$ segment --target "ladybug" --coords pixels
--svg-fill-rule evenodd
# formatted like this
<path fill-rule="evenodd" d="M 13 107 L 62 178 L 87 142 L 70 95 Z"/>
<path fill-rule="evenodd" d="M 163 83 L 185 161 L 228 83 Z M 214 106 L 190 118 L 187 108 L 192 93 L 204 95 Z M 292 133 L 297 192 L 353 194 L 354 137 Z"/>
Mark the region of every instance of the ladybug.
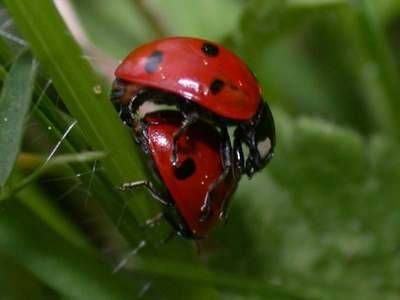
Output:
<path fill-rule="evenodd" d="M 199 122 L 207 122 L 217 128 L 223 140 L 225 155 L 224 170 L 218 179 L 210 187 L 206 203 L 209 203 L 209 194 L 228 176 L 232 176 L 238 180 L 244 174 L 251 178 L 255 172 L 261 170 L 272 159 L 275 145 L 275 129 L 273 117 L 269 107 L 263 100 L 260 85 L 252 72 L 237 56 L 222 46 L 202 39 L 183 37 L 173 37 L 156 40 L 133 50 L 116 69 L 111 98 L 122 120 L 130 126 L 135 126 L 149 113 L 167 108 L 180 111 L 183 116 L 182 123 L 172 134 L 172 149 L 170 161 L 175 168 L 183 161 L 178 156 L 178 142 L 188 129 Z M 209 207 L 204 205 L 204 216 L 208 213 Z M 234 128 L 229 135 L 228 128 Z M 247 149 L 246 156 L 243 150 L 245 146 Z"/>
<path fill-rule="evenodd" d="M 220 150 L 223 142 L 218 131 L 213 126 L 200 121 L 186 130 L 178 142 L 178 152 L 182 161 L 180 165 L 175 167 L 171 164 L 170 159 L 173 149 L 173 133 L 178 130 L 183 120 L 182 114 L 176 111 L 158 111 L 146 115 L 137 127 L 134 127 L 134 136 L 136 141 L 141 147 L 144 153 L 148 156 L 154 178 L 150 181 L 142 181 L 127 183 L 122 186 L 123 190 L 142 186 L 148 189 L 154 198 L 160 201 L 166 208 L 163 215 L 176 230 L 181 235 L 188 238 L 203 238 L 215 223 L 225 215 L 226 207 L 230 197 L 237 187 L 237 181 L 230 175 L 212 191 L 213 200 L 210 204 L 210 213 L 207 219 L 202 218 L 202 209 L 205 197 L 209 190 L 209 186 L 213 184 L 223 172 L 223 162 Z"/>

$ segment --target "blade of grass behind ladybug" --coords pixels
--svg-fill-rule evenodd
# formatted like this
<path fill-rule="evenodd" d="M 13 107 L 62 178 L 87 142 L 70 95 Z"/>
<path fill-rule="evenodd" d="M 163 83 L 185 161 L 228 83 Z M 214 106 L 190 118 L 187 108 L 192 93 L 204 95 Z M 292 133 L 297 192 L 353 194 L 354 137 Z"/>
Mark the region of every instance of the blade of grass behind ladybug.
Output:
<path fill-rule="evenodd" d="M 36 67 L 33 59 L 30 53 L 25 51 L 17 58 L 5 80 L 0 98 L 0 143 L 2 150 L 0 157 L 0 187 L 4 185 L 12 170 L 19 151 L 23 133 L 23 129 L 26 115 L 29 108 L 33 90 L 33 85 Z"/>

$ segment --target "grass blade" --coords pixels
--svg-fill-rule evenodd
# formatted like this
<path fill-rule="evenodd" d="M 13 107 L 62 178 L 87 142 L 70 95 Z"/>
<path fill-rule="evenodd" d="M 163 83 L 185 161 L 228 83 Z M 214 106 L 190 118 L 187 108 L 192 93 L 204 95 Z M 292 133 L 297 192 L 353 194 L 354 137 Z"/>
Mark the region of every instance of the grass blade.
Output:
<path fill-rule="evenodd" d="M 28 110 L 32 94 L 35 75 L 35 65 L 32 57 L 29 52 L 23 52 L 17 59 L 4 83 L 3 89 L 0 98 L 0 144 L 2 149 L 0 157 L 0 186 L 4 185 L 11 172 L 18 154 L 23 134 L 23 128 L 26 114 Z"/>

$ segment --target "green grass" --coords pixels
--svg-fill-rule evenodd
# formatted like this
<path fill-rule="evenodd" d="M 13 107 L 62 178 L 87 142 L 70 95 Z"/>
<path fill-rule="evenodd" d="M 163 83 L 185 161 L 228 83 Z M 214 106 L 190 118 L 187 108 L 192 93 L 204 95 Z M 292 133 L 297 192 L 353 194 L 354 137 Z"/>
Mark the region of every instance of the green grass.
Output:
<path fill-rule="evenodd" d="M 20 147 L 23 131 L 23 126 L 31 98 L 35 73 L 35 68 L 33 60 L 29 53 L 23 53 L 16 61 L 5 81 L 0 98 L 0 117 L 2 125 L 2 129 L 0 133 L 0 140 L 4 153 L 1 158 L 0 164 L 2 165 L 0 176 L 0 186 L 4 185 L 12 170 Z"/>
<path fill-rule="evenodd" d="M 0 299 L 316 299 L 398 299 L 399 286 L 400 206 L 399 202 L 400 158 L 400 114 L 399 65 L 400 6 L 398 1 L 346 0 L 260 0 L 242 1 L 232 0 L 187 2 L 182 0 L 163 0 L 71 1 L 82 31 L 87 34 L 92 47 L 83 49 L 76 42 L 51 1 L 3 0 L 7 14 L 0 16 L 0 21 L 5 22 L 0 39 L 0 218 Z M 117 62 L 135 46 L 163 35 L 192 35 L 219 41 L 242 56 L 258 76 L 276 119 L 277 135 L 276 155 L 271 165 L 251 180 L 243 179 L 231 204 L 228 222 L 214 231 L 208 240 L 198 244 L 177 237 L 166 244 L 161 243 L 171 230 L 167 223 L 144 229 L 142 224 L 161 209 L 144 191 L 121 193 L 115 188 L 123 182 L 147 178 L 147 167 L 128 130 L 120 121 L 109 100 L 110 78 L 100 70 L 115 68 Z M 100 56 L 94 56 L 90 49 L 96 49 Z"/>

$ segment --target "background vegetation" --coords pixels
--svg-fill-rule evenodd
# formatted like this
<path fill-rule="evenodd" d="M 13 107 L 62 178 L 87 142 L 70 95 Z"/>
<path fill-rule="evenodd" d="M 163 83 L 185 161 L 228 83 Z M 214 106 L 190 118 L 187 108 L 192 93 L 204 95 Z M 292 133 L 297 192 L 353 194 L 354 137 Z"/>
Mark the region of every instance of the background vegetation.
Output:
<path fill-rule="evenodd" d="M 217 1 L 149 0 L 61 0 L 57 2 L 68 28 L 51 0 L 2 0 L 0 12 L 0 79 L 2 86 L 0 101 L 0 284 L 0 299 L 317 299 L 400 299 L 400 247 L 400 77 L 399 73 L 400 33 L 400 0 L 221 0 Z M 276 119 L 278 140 L 275 158 L 269 167 L 250 181 L 243 179 L 231 206 L 228 224 L 220 227 L 197 249 L 192 242 L 176 238 L 165 244 L 161 243 L 171 229 L 165 224 L 145 229 L 140 225 L 159 211 L 159 207 L 143 192 L 120 193 L 114 188 L 123 182 L 145 178 L 147 170 L 126 128 L 121 124 L 108 99 L 113 68 L 133 47 L 158 37 L 172 35 L 197 36 L 221 42 L 243 57 L 259 77 Z"/>

